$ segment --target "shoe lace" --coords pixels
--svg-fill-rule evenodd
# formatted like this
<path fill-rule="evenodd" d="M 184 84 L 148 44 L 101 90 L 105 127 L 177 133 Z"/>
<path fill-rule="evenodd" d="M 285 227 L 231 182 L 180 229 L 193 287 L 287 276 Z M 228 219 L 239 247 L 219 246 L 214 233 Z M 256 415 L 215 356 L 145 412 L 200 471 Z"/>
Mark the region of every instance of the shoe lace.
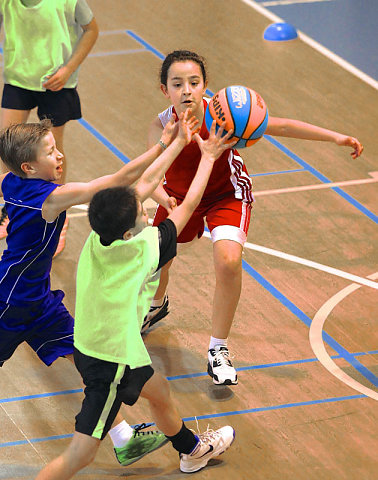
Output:
<path fill-rule="evenodd" d="M 135 425 L 134 430 L 134 435 L 133 433 L 134 438 L 138 435 L 144 435 L 153 434 L 157 432 L 155 431 L 150 431 L 152 430 L 146 431 L 140 431 L 142 430 L 149 427 L 153 425 L 153 423 L 147 423 L 149 424 L 143 423 L 141 424 Z"/>
<path fill-rule="evenodd" d="M 215 363 L 216 361 L 217 366 L 223 366 L 221 365 L 232 367 L 232 364 L 230 359 L 230 355 L 228 349 L 220 349 L 215 353 L 214 358 Z"/>
<path fill-rule="evenodd" d="M 191 430 L 199 439 L 201 443 L 208 444 L 213 440 L 217 438 L 219 434 L 215 431 L 214 430 L 209 428 L 209 423 L 205 432 L 200 433 L 199 428 L 197 417 L 195 417 L 197 429 L 197 431 L 196 431 L 192 429 Z"/>

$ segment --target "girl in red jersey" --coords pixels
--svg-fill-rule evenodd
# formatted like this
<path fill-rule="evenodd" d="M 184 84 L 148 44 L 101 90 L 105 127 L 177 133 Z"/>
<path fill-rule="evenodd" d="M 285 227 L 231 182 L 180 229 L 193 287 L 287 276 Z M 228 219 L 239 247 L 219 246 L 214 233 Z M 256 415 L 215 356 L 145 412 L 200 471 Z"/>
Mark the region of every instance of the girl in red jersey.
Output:
<path fill-rule="evenodd" d="M 234 148 L 225 151 L 215 164 L 200 204 L 178 238 L 179 243 L 189 242 L 203 234 L 205 218 L 211 234 L 216 278 L 216 284 L 213 303 L 212 326 L 208 355 L 208 372 L 215 384 L 232 385 L 237 384 L 237 374 L 231 362 L 227 345 L 227 340 L 241 292 L 242 264 L 242 250 L 247 237 L 252 203 L 252 183 L 242 159 Z M 153 145 L 160 138 L 162 130 L 173 113 L 177 116 L 190 107 L 201 125 L 200 136 L 205 139 L 209 136 L 203 117 L 209 100 L 204 97 L 207 85 L 207 78 L 204 59 L 195 53 L 183 50 L 171 52 L 165 59 L 160 70 L 161 89 L 166 98 L 171 102 L 171 106 L 155 118 L 150 127 L 148 137 L 148 146 Z M 184 148 L 166 173 L 165 182 L 158 187 L 153 197 L 159 204 L 154 221 L 155 226 L 164 220 L 175 205 L 180 204 L 186 193 L 197 169 L 201 155 L 197 144 L 193 142 Z M 352 157 L 356 159 L 362 152 L 363 148 L 359 141 L 355 138 L 299 121 L 283 118 L 269 117 L 268 125 L 265 133 L 270 135 L 333 142 L 341 146 L 350 146 L 353 150 Z M 168 298 L 166 294 L 170 263 L 162 268 L 160 284 L 149 312 L 145 319 L 142 329 L 144 331 L 168 314 Z"/>

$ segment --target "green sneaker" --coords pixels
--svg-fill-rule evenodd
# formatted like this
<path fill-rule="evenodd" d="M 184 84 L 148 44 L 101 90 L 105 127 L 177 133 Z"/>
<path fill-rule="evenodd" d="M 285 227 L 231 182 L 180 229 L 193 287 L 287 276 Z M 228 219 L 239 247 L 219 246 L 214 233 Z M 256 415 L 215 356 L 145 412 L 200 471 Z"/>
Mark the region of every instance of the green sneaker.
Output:
<path fill-rule="evenodd" d="M 135 426 L 133 436 L 125 446 L 120 448 L 114 447 L 115 454 L 118 461 L 121 465 L 126 466 L 131 464 L 137 461 L 146 455 L 163 446 L 169 441 L 163 433 L 159 431 L 146 431 L 142 432 L 140 431 L 150 426 L 144 423 Z"/>

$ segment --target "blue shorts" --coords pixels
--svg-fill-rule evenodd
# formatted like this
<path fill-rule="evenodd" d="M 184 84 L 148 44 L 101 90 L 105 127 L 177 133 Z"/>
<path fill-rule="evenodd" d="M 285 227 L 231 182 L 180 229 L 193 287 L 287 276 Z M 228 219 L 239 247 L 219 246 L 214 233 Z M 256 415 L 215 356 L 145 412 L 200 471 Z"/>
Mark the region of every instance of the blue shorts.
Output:
<path fill-rule="evenodd" d="M 58 91 L 53 91 L 49 90 L 43 91 L 32 91 L 8 84 L 4 84 L 1 107 L 14 110 L 31 110 L 38 106 L 37 114 L 39 119 L 48 118 L 52 121 L 54 127 L 62 126 L 70 120 L 81 119 L 81 108 L 80 99 L 78 94 L 76 88 L 64 88 Z"/>
<path fill-rule="evenodd" d="M 0 366 L 11 357 L 18 346 L 25 341 L 37 354 L 42 361 L 48 366 L 52 364 L 56 359 L 64 355 L 73 354 L 73 336 L 74 320 L 62 302 L 64 293 L 60 290 L 50 292 L 48 297 L 41 302 L 31 304 L 25 307 L 13 306 L 0 301 Z"/>

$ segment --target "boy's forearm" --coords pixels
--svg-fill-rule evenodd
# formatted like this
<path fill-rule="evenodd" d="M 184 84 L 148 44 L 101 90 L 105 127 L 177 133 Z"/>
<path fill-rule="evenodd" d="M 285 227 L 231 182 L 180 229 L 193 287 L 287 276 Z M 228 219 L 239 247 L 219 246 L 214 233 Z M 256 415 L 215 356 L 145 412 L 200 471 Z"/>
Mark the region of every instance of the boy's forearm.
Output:
<path fill-rule="evenodd" d="M 206 187 L 213 168 L 214 161 L 209 159 L 205 154 L 202 157 L 195 176 L 190 186 L 183 202 L 189 206 L 193 210 L 197 207 L 201 200 Z"/>
<path fill-rule="evenodd" d="M 136 158 L 123 167 L 116 175 L 122 177 L 120 181 L 127 184 L 131 184 L 141 178 L 143 174 L 146 170 L 157 158 L 163 151 L 163 148 L 159 144 L 155 144 L 148 150 L 141 155 Z"/>
<path fill-rule="evenodd" d="M 147 169 L 142 176 L 137 184 L 135 189 L 138 196 L 141 201 L 149 197 L 155 190 L 158 186 L 165 173 L 181 151 L 185 145 L 185 141 L 177 137 L 168 147 Z"/>

